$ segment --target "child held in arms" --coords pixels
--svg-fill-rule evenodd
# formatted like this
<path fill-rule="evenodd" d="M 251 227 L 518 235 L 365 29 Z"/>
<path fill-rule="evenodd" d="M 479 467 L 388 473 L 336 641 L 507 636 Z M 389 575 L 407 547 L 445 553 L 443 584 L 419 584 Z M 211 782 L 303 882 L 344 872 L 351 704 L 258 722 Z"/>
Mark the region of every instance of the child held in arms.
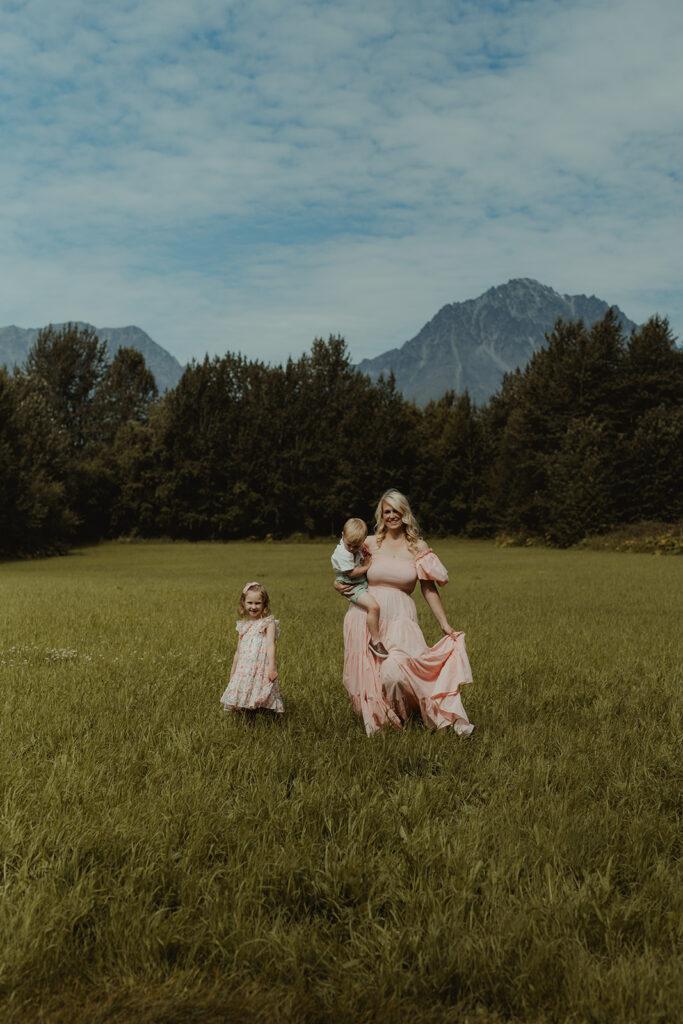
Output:
<path fill-rule="evenodd" d="M 364 544 L 368 533 L 366 523 L 358 518 L 349 518 L 344 525 L 341 539 L 334 551 L 331 560 L 335 573 L 335 578 L 347 585 L 347 591 L 343 594 L 348 600 L 364 609 L 367 613 L 367 625 L 370 636 L 369 649 L 376 656 L 383 659 L 388 657 L 388 652 L 379 638 L 379 603 L 369 592 L 366 574 L 372 558 Z"/>

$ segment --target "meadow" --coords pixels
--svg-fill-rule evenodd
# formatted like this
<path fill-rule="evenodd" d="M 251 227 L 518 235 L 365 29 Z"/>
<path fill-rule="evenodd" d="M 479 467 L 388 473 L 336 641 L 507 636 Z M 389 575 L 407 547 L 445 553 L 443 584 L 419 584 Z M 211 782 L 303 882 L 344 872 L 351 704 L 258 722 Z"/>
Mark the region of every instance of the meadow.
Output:
<path fill-rule="evenodd" d="M 683 560 L 599 551 L 496 548 L 492 543 L 450 540 L 434 545 L 452 576 L 442 595 L 452 625 L 465 631 L 475 680 L 462 696 L 476 731 L 468 740 L 420 726 L 367 738 L 341 687 L 343 600 L 331 589 L 330 543 L 105 544 L 53 559 L 0 564 L 0 781 L 0 1020 L 7 1022 L 174 1022 L 391 1022 L 499 1024 L 506 1022 L 674 1022 L 683 1004 L 681 949 L 681 720 L 680 613 L 683 606 Z M 218 708 L 235 645 L 235 605 L 247 578 L 265 582 L 281 625 L 278 664 L 286 715 L 282 722 L 260 718 L 252 726 Z M 418 594 L 420 621 L 430 644 L 441 635 Z"/>

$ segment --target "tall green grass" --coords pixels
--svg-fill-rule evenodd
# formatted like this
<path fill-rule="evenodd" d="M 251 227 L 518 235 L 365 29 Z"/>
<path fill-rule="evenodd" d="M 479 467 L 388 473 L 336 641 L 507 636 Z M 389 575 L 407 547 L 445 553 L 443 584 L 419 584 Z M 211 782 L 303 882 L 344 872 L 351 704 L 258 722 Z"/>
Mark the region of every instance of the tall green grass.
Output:
<path fill-rule="evenodd" d="M 673 1022 L 683 1004 L 681 951 L 680 802 L 681 674 L 678 642 L 683 575 L 679 560 L 596 552 L 497 548 L 487 543 L 449 541 L 437 545 L 452 581 L 442 593 L 451 624 L 465 630 L 475 681 L 462 695 L 476 730 L 470 740 L 428 731 L 419 724 L 367 738 L 341 687 L 343 600 L 332 590 L 329 544 L 105 545 L 58 559 L 0 565 L 2 615 L 0 751 L 0 1019 L 9 1022 L 409 1021 L 413 1022 L 592 1021 Z M 283 632 L 277 650 L 285 720 L 258 719 L 252 726 L 218 708 L 235 645 L 235 604 L 246 579 L 264 581 Z M 421 622 L 430 643 L 441 634 L 418 596 Z"/>

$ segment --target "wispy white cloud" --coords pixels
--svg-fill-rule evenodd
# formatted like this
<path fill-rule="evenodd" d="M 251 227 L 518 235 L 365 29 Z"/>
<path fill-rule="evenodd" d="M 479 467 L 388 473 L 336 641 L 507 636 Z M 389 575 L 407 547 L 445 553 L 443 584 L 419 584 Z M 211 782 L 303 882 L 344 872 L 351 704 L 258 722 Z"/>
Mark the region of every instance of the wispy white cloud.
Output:
<path fill-rule="evenodd" d="M 8 6 L 0 46 L 0 102 L 3 130 L 0 268 L 6 287 L 0 322 L 28 326 L 75 318 L 97 323 L 137 323 L 182 359 L 230 348 L 274 360 L 304 351 L 316 334 L 343 333 L 357 359 L 406 341 L 443 303 L 464 299 L 513 276 L 532 276 L 562 291 L 595 292 L 638 320 L 658 310 L 683 330 L 683 291 L 679 271 L 681 222 L 680 49 L 683 42 L 683 10 L 677 0 L 454 2 L 447 0 L 335 0 L 253 0 L 112 0 L 105 6 L 77 0 L 28 0 Z"/>

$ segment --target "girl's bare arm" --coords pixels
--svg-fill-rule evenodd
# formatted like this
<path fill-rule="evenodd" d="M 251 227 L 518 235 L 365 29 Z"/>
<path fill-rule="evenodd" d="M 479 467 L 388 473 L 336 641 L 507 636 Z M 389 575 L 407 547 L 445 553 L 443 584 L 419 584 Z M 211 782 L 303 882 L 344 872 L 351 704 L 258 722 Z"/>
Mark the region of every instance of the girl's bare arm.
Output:
<path fill-rule="evenodd" d="M 237 661 L 239 646 L 239 642 L 237 647 L 233 658 L 229 679 L 231 679 L 234 673 Z"/>
<path fill-rule="evenodd" d="M 268 663 L 268 677 L 271 682 L 275 681 L 278 675 L 276 666 L 275 649 L 275 633 L 276 631 L 275 622 L 270 622 L 267 628 L 266 637 L 266 647 Z"/>

